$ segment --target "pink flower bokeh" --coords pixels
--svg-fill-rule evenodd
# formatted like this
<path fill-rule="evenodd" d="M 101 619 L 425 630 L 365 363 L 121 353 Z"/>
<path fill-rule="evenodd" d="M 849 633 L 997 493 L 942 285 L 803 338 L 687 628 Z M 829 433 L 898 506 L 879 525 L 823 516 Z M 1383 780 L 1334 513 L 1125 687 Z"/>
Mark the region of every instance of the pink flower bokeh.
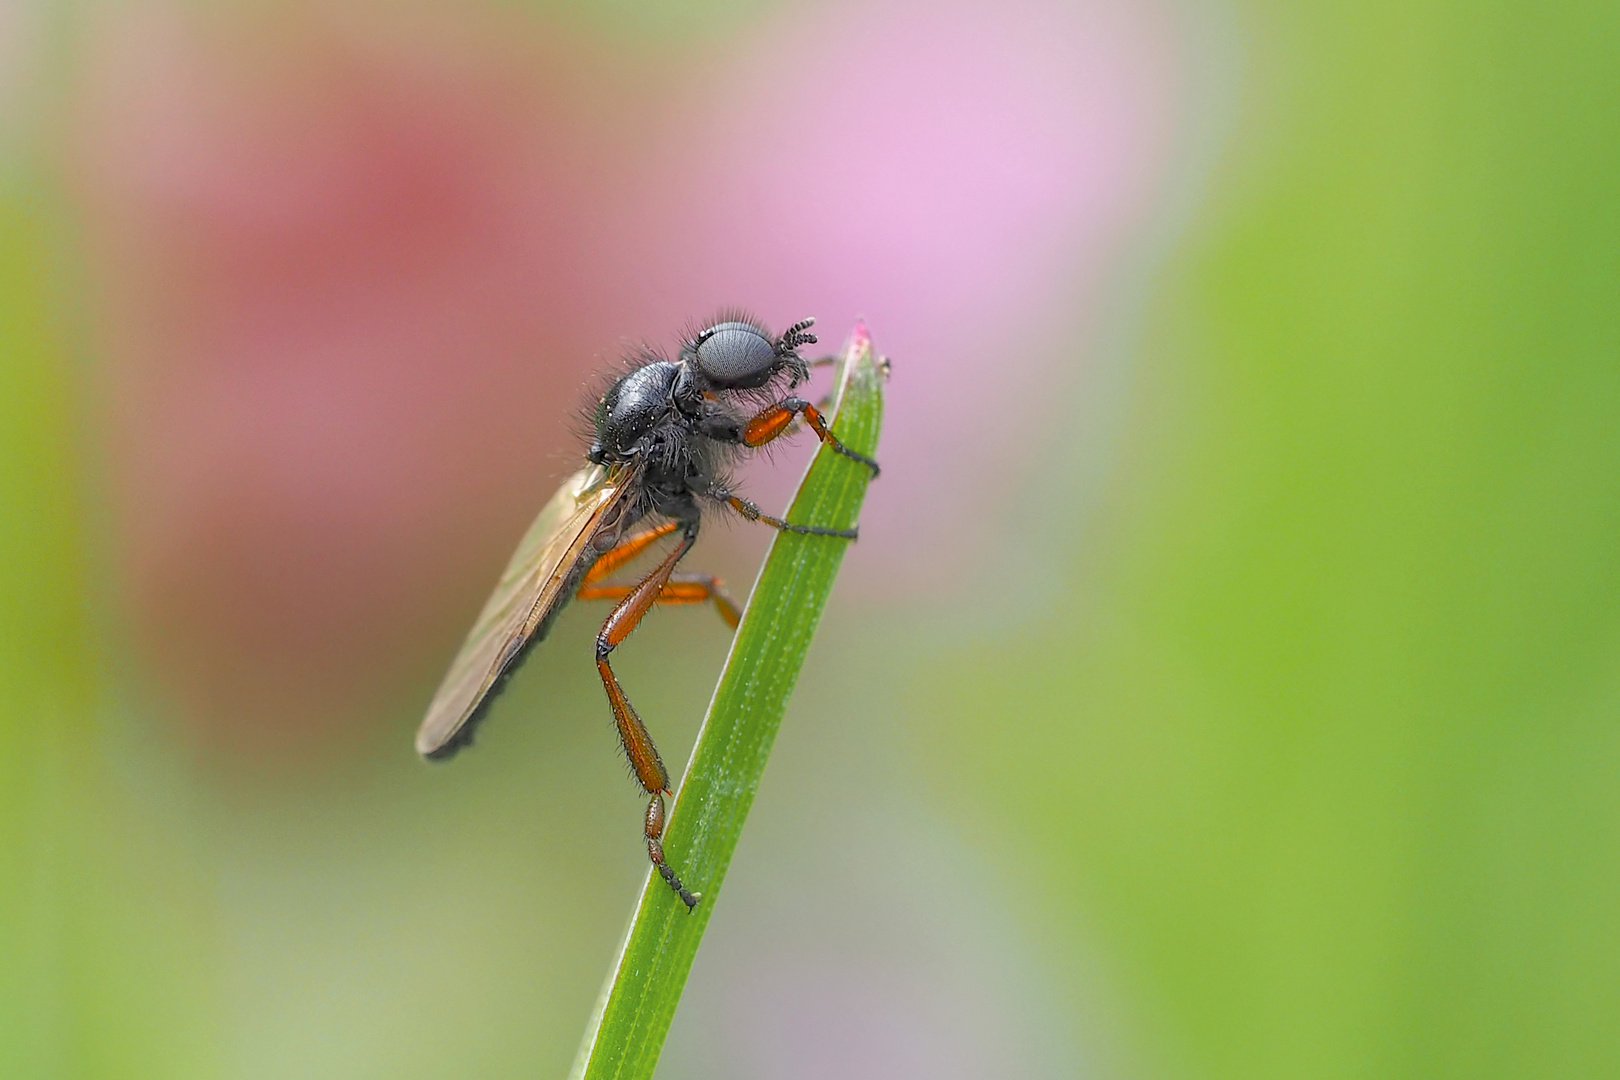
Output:
<path fill-rule="evenodd" d="M 513 538 L 578 453 L 571 420 L 588 377 L 632 338 L 661 342 L 720 305 L 742 304 L 777 325 L 814 313 L 829 346 L 860 316 L 895 363 L 881 456 L 886 472 L 866 504 L 860 572 L 894 596 L 968 569 L 988 535 L 962 523 L 971 491 L 1016 466 L 1031 437 L 1062 423 L 1067 372 L 1087 362 L 1081 342 L 1110 262 L 1150 213 L 1174 147 L 1178 40 L 1162 10 L 1015 0 L 998 4 L 894 2 L 787 8 L 740 25 L 723 41 L 634 42 L 510 15 L 419 14 L 384 31 L 349 10 L 266 18 L 172 8 L 95 9 L 84 45 L 70 150 L 93 281 L 119 563 L 136 638 L 158 679 L 190 713 L 230 730 L 296 727 L 356 711 L 396 678 L 446 656 Z M 781 502 L 797 468 L 749 474 L 763 502 Z"/>

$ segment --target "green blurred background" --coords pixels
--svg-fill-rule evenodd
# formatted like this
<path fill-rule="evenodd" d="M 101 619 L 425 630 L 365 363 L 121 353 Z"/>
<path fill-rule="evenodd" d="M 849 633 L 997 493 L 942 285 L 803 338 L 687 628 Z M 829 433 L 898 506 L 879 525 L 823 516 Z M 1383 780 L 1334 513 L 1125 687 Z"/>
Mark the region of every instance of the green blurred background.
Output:
<path fill-rule="evenodd" d="M 564 316 L 545 308 L 506 337 L 508 365 L 482 369 L 455 420 L 376 481 L 447 492 L 371 513 L 364 485 L 297 503 L 297 461 L 276 482 L 310 521 L 234 512 L 230 499 L 271 487 L 153 404 L 195 383 L 210 362 L 252 369 L 232 332 L 164 370 L 173 342 L 238 298 L 207 292 L 237 233 L 161 245 L 211 220 L 174 181 L 161 198 L 119 196 L 141 165 L 104 132 L 127 132 L 121 42 L 144 8 L 18 6 L 0 31 L 0 1076 L 355 1077 L 562 1075 L 644 875 L 632 789 L 584 656 L 592 614 L 575 609 L 516 680 L 475 753 L 429 770 L 408 751 L 435 678 L 524 518 L 565 468 L 577 382 L 622 335 L 662 335 L 707 304 L 819 304 L 827 341 L 863 313 L 895 360 L 883 479 L 805 672 L 661 1063 L 660 1076 L 1608 1076 L 1620 1070 L 1620 8 L 1607 4 L 1089 6 L 1074 33 L 1160 43 L 1163 135 L 1132 182 L 1144 194 L 1092 245 L 1083 229 L 1020 263 L 1066 178 L 1046 173 L 1023 233 L 994 219 L 1028 301 L 968 311 L 980 279 L 910 295 L 837 246 L 803 279 L 624 277 L 636 235 L 600 257 L 590 231 L 548 233 L 595 295 L 582 329 L 546 337 Z M 547 139 L 639 143 L 646 97 L 808 18 L 829 36 L 785 50 L 801 84 L 862 33 L 865 9 L 723 5 L 479 10 L 452 87 L 481 50 L 559 59 L 512 129 L 543 128 Z M 316 58 L 330 36 L 355 55 L 435 59 L 383 10 L 161 9 L 166 42 L 196 19 L 205 43 L 236 42 L 240 85 L 330 87 Z M 695 613 L 661 614 L 624 650 L 622 674 L 670 759 L 684 760 L 727 641 Z M 506 472 L 480 467 L 478 409 L 532 353 L 562 373 L 527 385 L 503 422 L 534 421 Z M 652 194 L 560 170 L 561 189 L 634 223 L 676 215 L 703 225 L 701 191 Z M 403 363 L 390 424 L 436 424 L 457 372 Z M 745 583 L 762 546 L 740 527 L 718 540 L 711 562 Z M 699 98 L 658 116 L 665 149 L 709 127 Z M 439 547 L 386 549 L 393 571 L 344 594 L 389 536 L 431 533 Z M 235 137 L 261 123 L 295 154 L 307 132 L 259 111 L 210 127 Z M 824 146 L 793 174 L 861 173 L 861 154 Z M 987 454 L 994 468 L 930 481 L 929 455 Z M 388 99 L 402 114 L 464 109 L 428 92 Z M 1020 396 L 992 411 L 950 411 L 1009 382 Z M 284 564 L 252 544 L 268 519 L 291 544 Z M 886 26 L 932 25 L 934 9 L 886 7 Z M 472 234 L 473 260 L 501 245 L 505 217 Z M 211 100 L 206 80 L 175 78 L 172 100 Z M 474 440 L 443 478 L 434 447 Z"/>

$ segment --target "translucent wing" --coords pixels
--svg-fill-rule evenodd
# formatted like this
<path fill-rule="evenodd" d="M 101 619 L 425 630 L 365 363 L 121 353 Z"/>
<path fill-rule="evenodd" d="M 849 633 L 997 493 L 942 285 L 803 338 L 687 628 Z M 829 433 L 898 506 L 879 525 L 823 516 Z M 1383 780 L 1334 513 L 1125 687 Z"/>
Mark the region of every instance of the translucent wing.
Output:
<path fill-rule="evenodd" d="M 431 702 L 416 739 L 416 750 L 429 759 L 448 756 L 471 739 L 474 724 L 527 646 L 543 638 L 552 620 L 574 593 L 597 553 L 591 541 L 604 524 L 619 519 L 629 477 L 622 474 L 608 475 L 600 466 L 589 467 L 571 476 L 538 515 L 518 547 Z"/>

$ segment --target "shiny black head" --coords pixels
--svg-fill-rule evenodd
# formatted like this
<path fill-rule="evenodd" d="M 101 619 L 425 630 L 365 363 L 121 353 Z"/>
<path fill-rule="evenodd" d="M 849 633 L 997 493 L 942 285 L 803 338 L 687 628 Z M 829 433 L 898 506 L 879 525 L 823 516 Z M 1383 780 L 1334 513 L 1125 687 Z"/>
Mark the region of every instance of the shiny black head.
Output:
<path fill-rule="evenodd" d="M 797 381 L 803 378 L 803 364 L 796 352 L 798 345 L 816 342 L 816 337 L 807 331 L 815 320 L 803 320 L 775 339 L 760 325 L 744 319 L 732 319 L 710 326 L 682 346 L 681 361 L 694 369 L 713 389 L 754 390 L 767 384 L 780 372 L 790 371 Z"/>
<path fill-rule="evenodd" d="M 765 386 L 784 373 L 789 374 L 791 386 L 806 379 L 808 372 L 797 352 L 799 345 L 816 343 L 817 337 L 808 331 L 815 319 L 801 320 L 777 338 L 756 322 L 745 317 L 731 317 L 708 327 L 682 345 L 679 360 L 687 370 L 684 382 L 708 391 L 754 390 Z"/>

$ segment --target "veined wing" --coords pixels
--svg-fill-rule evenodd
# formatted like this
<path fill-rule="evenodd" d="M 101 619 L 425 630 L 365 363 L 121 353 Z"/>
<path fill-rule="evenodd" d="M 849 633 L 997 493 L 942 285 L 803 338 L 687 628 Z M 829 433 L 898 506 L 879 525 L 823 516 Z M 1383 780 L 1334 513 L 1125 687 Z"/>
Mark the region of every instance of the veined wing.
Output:
<path fill-rule="evenodd" d="M 503 679 L 527 646 L 543 637 L 556 613 L 568 602 L 597 553 L 591 542 L 604 522 L 615 519 L 628 488 L 626 473 L 607 474 L 601 466 L 590 466 L 572 475 L 540 512 L 522 540 L 434 696 L 416 738 L 416 749 L 427 758 L 446 757 L 470 740 L 474 724 Z"/>

